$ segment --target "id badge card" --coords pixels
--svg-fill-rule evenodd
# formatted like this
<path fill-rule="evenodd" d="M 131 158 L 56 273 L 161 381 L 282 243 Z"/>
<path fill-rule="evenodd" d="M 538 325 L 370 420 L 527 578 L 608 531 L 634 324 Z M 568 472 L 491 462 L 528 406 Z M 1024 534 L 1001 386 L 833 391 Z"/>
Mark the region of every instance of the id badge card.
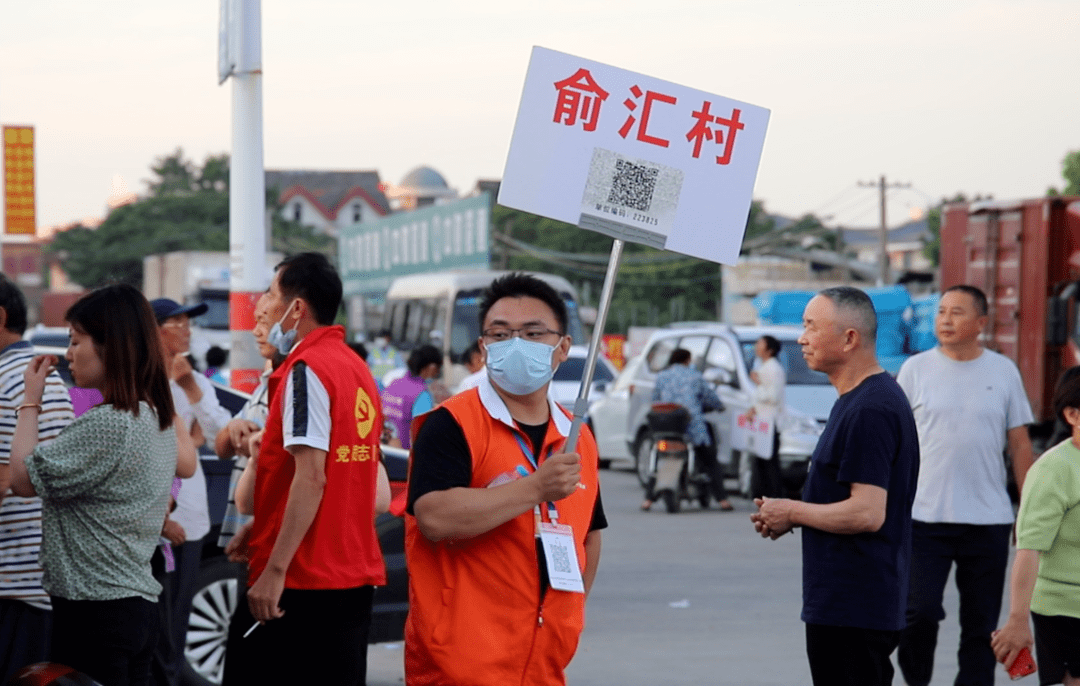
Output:
<path fill-rule="evenodd" d="M 581 593 L 585 591 L 576 555 L 576 550 L 571 526 L 562 524 L 543 522 L 540 526 L 540 535 L 544 551 L 551 587 L 558 590 Z"/>

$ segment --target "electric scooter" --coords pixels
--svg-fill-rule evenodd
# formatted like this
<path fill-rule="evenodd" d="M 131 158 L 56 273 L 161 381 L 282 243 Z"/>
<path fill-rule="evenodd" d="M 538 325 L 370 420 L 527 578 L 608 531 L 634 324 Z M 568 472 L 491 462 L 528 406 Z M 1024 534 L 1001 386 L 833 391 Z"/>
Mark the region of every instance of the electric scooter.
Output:
<path fill-rule="evenodd" d="M 673 403 L 654 403 L 646 417 L 650 433 L 651 447 L 649 454 L 649 477 L 646 489 L 646 498 L 651 501 L 663 500 L 667 511 L 672 514 L 679 511 L 683 500 L 697 500 L 703 508 L 708 507 L 710 496 L 708 475 L 699 473 L 695 460 L 694 446 L 686 438 L 686 431 L 691 418 L 689 411 L 683 406 Z"/>

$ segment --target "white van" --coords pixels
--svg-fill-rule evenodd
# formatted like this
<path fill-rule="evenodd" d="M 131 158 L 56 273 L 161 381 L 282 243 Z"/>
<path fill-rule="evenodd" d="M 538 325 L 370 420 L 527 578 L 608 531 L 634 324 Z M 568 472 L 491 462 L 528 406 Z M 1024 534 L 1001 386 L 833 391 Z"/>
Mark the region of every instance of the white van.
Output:
<path fill-rule="evenodd" d="M 465 349 L 480 337 L 479 304 L 483 290 L 495 279 L 510 272 L 477 269 L 473 270 L 453 270 L 405 276 L 395 279 L 387 293 L 381 328 L 390 330 L 391 344 L 402 352 L 429 343 L 441 349 L 444 355 L 443 380 L 451 388 L 468 373 L 460 362 Z M 549 274 L 525 272 L 550 284 L 562 298 L 566 305 L 568 318 L 568 333 L 575 343 L 587 343 L 579 314 L 576 291 L 565 278 Z"/>

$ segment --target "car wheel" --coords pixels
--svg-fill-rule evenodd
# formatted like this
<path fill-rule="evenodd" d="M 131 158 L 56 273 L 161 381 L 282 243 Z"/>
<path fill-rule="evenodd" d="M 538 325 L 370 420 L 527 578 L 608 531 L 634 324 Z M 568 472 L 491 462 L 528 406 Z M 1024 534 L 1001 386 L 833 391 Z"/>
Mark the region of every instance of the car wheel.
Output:
<path fill-rule="evenodd" d="M 181 671 L 181 683 L 185 686 L 208 686 L 222 683 L 225 655 L 230 621 L 238 603 L 244 599 L 244 565 L 228 562 L 223 556 L 206 561 L 200 570 L 189 619 Z"/>
<path fill-rule="evenodd" d="M 641 437 L 637 444 L 637 449 L 635 455 L 637 476 L 641 485 L 647 487 L 651 478 L 653 477 L 651 466 L 651 456 L 653 445 L 652 439 L 646 434 Z"/>

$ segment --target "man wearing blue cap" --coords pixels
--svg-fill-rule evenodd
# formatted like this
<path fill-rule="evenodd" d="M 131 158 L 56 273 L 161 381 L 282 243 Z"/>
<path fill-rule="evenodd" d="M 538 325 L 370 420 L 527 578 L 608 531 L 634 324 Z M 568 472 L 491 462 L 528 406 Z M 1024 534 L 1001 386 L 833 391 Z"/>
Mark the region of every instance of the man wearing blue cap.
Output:
<path fill-rule="evenodd" d="M 191 339 L 190 318 L 205 313 L 209 307 L 204 303 L 184 306 L 168 298 L 159 298 L 151 302 L 159 328 L 159 334 L 166 352 L 171 387 L 177 414 L 189 429 L 197 447 L 203 445 L 209 436 L 212 440 L 231 419 L 229 412 L 220 405 L 211 383 L 207 378 L 194 372 L 187 358 Z M 191 606 L 200 563 L 203 537 L 209 533 L 210 525 L 205 477 L 201 464 L 197 461 L 195 474 L 184 480 L 173 511 L 167 515 L 162 534 L 173 546 L 176 568 L 170 580 L 172 656 L 166 669 L 172 684 L 178 678 Z"/>

